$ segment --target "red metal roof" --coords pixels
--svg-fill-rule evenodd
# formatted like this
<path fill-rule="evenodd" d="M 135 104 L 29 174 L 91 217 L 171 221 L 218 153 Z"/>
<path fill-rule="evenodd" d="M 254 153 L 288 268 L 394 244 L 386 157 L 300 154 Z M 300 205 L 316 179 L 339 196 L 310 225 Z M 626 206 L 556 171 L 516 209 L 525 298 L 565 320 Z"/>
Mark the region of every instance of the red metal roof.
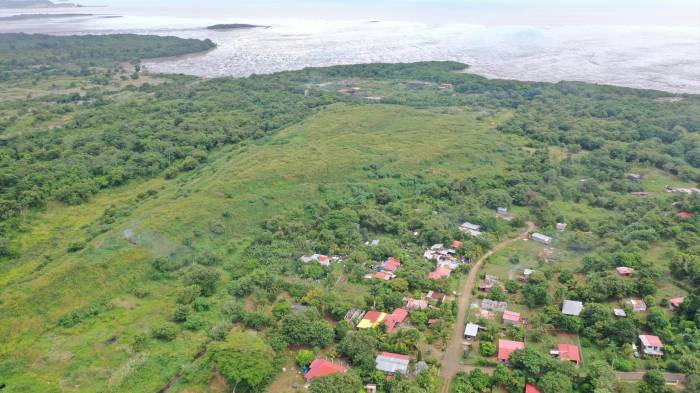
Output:
<path fill-rule="evenodd" d="M 392 358 L 408 361 L 410 360 L 410 357 L 406 355 L 397 354 L 395 353 L 385 352 L 381 352 L 377 355 L 380 356 Z"/>
<path fill-rule="evenodd" d="M 673 307 L 678 308 L 683 303 L 684 299 L 683 297 L 677 297 L 675 298 L 671 298 L 669 301 L 669 302 Z"/>
<path fill-rule="evenodd" d="M 662 348 L 663 344 L 658 336 L 650 335 L 641 335 L 639 336 L 641 343 L 645 346 Z"/>
<path fill-rule="evenodd" d="M 689 212 L 685 211 L 677 213 L 677 216 L 683 218 L 692 218 L 693 216 L 693 214 Z"/>
<path fill-rule="evenodd" d="M 525 393 L 541 393 L 534 385 L 528 384 L 527 384 L 525 388 Z"/>
<path fill-rule="evenodd" d="M 520 314 L 516 312 L 506 310 L 503 314 L 503 319 L 504 321 L 508 321 L 519 322 L 520 320 Z"/>
<path fill-rule="evenodd" d="M 498 344 L 498 360 L 507 361 L 509 358 L 510 354 L 516 350 L 525 348 L 524 342 L 513 341 L 509 340 L 499 339 Z"/>
<path fill-rule="evenodd" d="M 445 267 L 438 267 L 435 271 L 431 272 L 430 272 L 428 277 L 431 279 L 436 279 L 434 280 L 445 278 L 450 276 L 451 272 L 451 270 Z"/>
<path fill-rule="evenodd" d="M 379 320 L 383 313 L 378 311 L 369 311 L 364 315 L 365 316 L 361 319 L 370 321 L 371 323 L 375 323 Z"/>
<path fill-rule="evenodd" d="M 401 265 L 401 261 L 392 257 L 389 257 L 382 265 L 382 269 L 390 271 L 394 271 L 399 268 Z"/>
<path fill-rule="evenodd" d="M 402 308 L 396 308 L 394 312 L 385 318 L 384 322 L 387 328 L 387 332 L 392 333 L 396 326 L 400 324 L 405 321 L 408 316 L 408 311 Z"/>
<path fill-rule="evenodd" d="M 559 352 L 559 356 L 561 360 L 573 361 L 577 363 L 577 364 L 581 362 L 580 356 L 580 352 L 578 346 L 571 344 L 559 344 L 558 348 Z"/>
<path fill-rule="evenodd" d="M 310 381 L 314 378 L 320 377 L 340 372 L 346 372 L 347 368 L 337 364 L 321 359 L 315 359 L 309 367 L 309 371 L 305 374 L 305 378 Z"/>
<path fill-rule="evenodd" d="M 454 240 L 452 243 L 452 248 L 457 249 L 462 246 L 462 242 L 458 240 Z"/>

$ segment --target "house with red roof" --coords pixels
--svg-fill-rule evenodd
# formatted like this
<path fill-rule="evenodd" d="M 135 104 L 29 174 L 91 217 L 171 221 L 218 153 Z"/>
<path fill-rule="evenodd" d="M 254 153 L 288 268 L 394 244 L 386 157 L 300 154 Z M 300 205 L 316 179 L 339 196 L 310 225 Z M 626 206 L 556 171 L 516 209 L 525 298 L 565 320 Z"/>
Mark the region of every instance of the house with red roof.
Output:
<path fill-rule="evenodd" d="M 388 272 L 395 272 L 401 265 L 401 261 L 393 257 L 389 257 L 388 259 L 384 261 L 380 267 L 381 270 Z"/>
<path fill-rule="evenodd" d="M 657 357 L 663 356 L 663 344 L 658 336 L 650 335 L 639 335 L 639 340 L 642 347 L 642 351 L 645 355 Z"/>
<path fill-rule="evenodd" d="M 634 271 L 635 270 L 629 267 L 621 266 L 622 267 L 617 267 L 616 270 L 620 276 L 627 277 L 631 276 Z"/>
<path fill-rule="evenodd" d="M 456 250 L 457 249 L 459 249 L 462 245 L 463 244 L 462 242 L 458 240 L 454 240 L 451 245 L 452 248 Z"/>
<path fill-rule="evenodd" d="M 429 306 L 428 300 L 422 299 L 417 299 L 407 298 L 409 299 L 404 299 L 406 302 L 406 307 L 407 309 L 412 311 L 419 310 L 424 310 L 428 308 Z"/>
<path fill-rule="evenodd" d="M 563 361 L 570 361 L 580 365 L 581 361 L 580 353 L 579 349 L 577 345 L 569 344 L 559 344 L 558 349 L 559 359 Z"/>
<path fill-rule="evenodd" d="M 676 213 L 677 217 L 685 219 L 691 219 L 693 216 L 693 214 L 689 212 L 685 211 L 681 211 L 683 212 Z"/>
<path fill-rule="evenodd" d="M 525 388 L 525 393 L 541 393 L 535 386 L 531 384 L 527 384 Z"/>
<path fill-rule="evenodd" d="M 393 333 L 397 326 L 404 322 L 408 316 L 408 310 L 401 308 L 397 308 L 389 315 L 384 319 L 384 323 L 386 327 L 386 331 L 389 333 Z"/>
<path fill-rule="evenodd" d="M 503 321 L 505 324 L 509 324 L 516 325 L 520 324 L 521 320 L 520 314 L 516 312 L 505 310 L 503 314 Z"/>
<path fill-rule="evenodd" d="M 387 314 L 383 312 L 375 311 L 368 311 L 364 315 L 360 321 L 357 325 L 357 329 L 363 329 L 374 328 L 378 326 L 387 316 Z"/>
<path fill-rule="evenodd" d="M 315 378 L 321 377 L 341 372 L 346 372 L 347 368 L 339 364 L 334 363 L 323 359 L 315 359 L 310 365 L 308 370 L 304 376 L 309 383 Z"/>
<path fill-rule="evenodd" d="M 521 350 L 525 349 L 525 343 L 523 342 L 507 340 L 503 339 L 499 339 L 498 344 L 498 353 L 497 357 L 499 361 L 506 362 L 508 361 L 511 354 L 512 353 L 517 350 Z"/>
<path fill-rule="evenodd" d="M 451 269 L 444 267 L 437 267 L 435 271 L 431 272 L 428 274 L 428 278 L 432 280 L 438 280 L 449 277 L 451 273 Z"/>
<path fill-rule="evenodd" d="M 673 311 L 675 311 L 680 307 L 684 300 L 684 297 L 677 297 L 669 299 L 669 308 Z"/>

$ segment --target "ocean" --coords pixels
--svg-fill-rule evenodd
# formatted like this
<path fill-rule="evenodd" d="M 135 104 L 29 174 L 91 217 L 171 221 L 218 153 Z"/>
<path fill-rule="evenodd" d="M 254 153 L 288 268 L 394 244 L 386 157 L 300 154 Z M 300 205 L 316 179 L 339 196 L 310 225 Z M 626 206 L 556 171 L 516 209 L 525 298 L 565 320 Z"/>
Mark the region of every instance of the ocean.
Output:
<path fill-rule="evenodd" d="M 34 13 L 82 13 L 91 15 L 62 18 L 30 19 L 0 22 L 0 31 L 58 34 L 97 34 L 125 32 L 211 39 L 219 45 L 215 50 L 202 54 L 172 59 L 145 62 L 145 68 L 153 72 L 181 73 L 207 77 L 233 76 L 237 77 L 317 66 L 379 62 L 408 62 L 432 60 L 454 60 L 469 64 L 471 72 L 493 78 L 556 82 L 570 80 L 685 93 L 700 93 L 700 1 L 638 1 L 618 0 L 615 6 L 601 1 L 498 0 L 490 2 L 463 0 L 442 0 L 314 1 L 245 0 L 169 1 L 161 0 L 145 2 L 112 0 L 106 6 L 39 10 L 0 10 L 0 16 Z M 267 27 L 228 31 L 207 31 L 206 26 L 221 23 L 248 23 Z"/>

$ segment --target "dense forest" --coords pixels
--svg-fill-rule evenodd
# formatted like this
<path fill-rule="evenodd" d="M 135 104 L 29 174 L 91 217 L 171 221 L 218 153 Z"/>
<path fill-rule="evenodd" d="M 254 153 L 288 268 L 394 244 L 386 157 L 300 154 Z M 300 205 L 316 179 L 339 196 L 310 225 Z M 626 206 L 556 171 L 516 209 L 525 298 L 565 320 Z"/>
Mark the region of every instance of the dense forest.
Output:
<path fill-rule="evenodd" d="M 306 383 L 300 374 L 324 359 L 348 370 L 309 380 L 311 392 L 359 392 L 369 383 L 384 393 L 437 393 L 445 382 L 454 393 L 489 392 L 521 393 L 531 384 L 544 393 L 667 392 L 666 374 L 684 374 L 683 390 L 697 392 L 700 384 L 700 248 L 700 199 L 694 188 L 700 180 L 700 97 L 571 82 L 553 84 L 492 80 L 461 72 L 467 65 L 451 62 L 341 66 L 243 78 L 202 80 L 184 76 L 149 75 L 120 68 L 119 63 L 210 49 L 212 42 L 139 36 L 59 37 L 0 34 L 0 66 L 0 85 L 35 87 L 34 96 L 0 100 L 0 307 L 5 319 L 0 328 L 0 385 L 8 392 L 55 391 L 289 391 Z M 520 240 L 486 257 L 480 281 L 504 281 L 491 291 L 470 294 L 476 301 L 506 302 L 528 318 L 527 324 L 514 325 L 468 312 L 466 321 L 458 316 L 465 278 L 488 251 L 526 230 L 526 222 L 554 239 L 551 248 Z M 480 325 L 478 343 L 465 350 L 454 379 L 445 381 L 445 355 L 465 321 Z M 425 252 L 444 244 L 459 265 L 444 277 L 435 279 L 436 264 Z M 550 349 L 573 337 L 585 360 L 580 366 L 551 357 Z M 386 352 L 411 359 L 408 371 L 387 377 L 377 358 Z M 665 354 L 658 358 L 635 355 L 641 334 L 661 338 Z M 371 313 L 397 319 L 397 310 L 407 310 L 399 324 L 378 323 L 362 329 L 362 319 Z M 501 340 L 525 342 L 501 363 L 496 359 Z M 565 299 L 583 302 L 583 311 L 574 317 L 560 312 Z M 643 300 L 649 309 L 638 314 L 624 303 L 630 298 Z M 637 371 L 645 376 L 634 383 L 621 382 L 621 376 Z M 64 77 L 71 82 L 37 95 L 46 83 L 60 84 Z M 465 221 L 479 225 L 478 235 L 459 228 Z M 535 271 L 526 281 L 515 278 L 524 267 Z M 551 261 L 538 261 L 537 252 L 558 253 Z M 634 270 L 632 278 L 615 273 L 619 266 Z M 671 312 L 672 298 L 685 297 Z M 621 307 L 626 319 L 612 312 Z"/>

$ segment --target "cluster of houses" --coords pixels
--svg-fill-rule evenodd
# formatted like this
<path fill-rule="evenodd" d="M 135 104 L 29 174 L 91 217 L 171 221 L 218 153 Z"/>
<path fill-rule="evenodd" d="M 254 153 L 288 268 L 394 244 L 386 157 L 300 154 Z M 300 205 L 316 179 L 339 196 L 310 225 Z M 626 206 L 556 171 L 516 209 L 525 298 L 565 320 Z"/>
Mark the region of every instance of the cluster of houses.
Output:
<path fill-rule="evenodd" d="M 663 344 L 658 336 L 648 335 L 639 335 L 638 340 L 642 349 L 642 353 L 648 356 L 657 357 L 663 356 Z M 571 316 L 579 316 L 581 313 L 584 307 L 583 303 L 579 301 L 565 300 L 562 306 L 562 313 Z M 646 311 L 646 305 L 641 299 L 629 299 L 626 304 L 635 312 L 642 312 Z M 625 317 L 626 313 L 623 309 L 615 308 L 612 313 L 619 317 Z M 674 298 L 674 303 L 678 305 L 682 302 L 683 298 Z M 633 346 L 636 352 L 636 345 Z M 669 307 L 674 307 L 670 303 Z M 576 348 L 577 354 L 578 352 L 578 348 Z"/>
<path fill-rule="evenodd" d="M 376 279 L 384 281 L 390 281 L 396 277 L 395 273 L 401 266 L 400 260 L 393 257 L 389 257 L 384 261 L 380 264 L 375 265 L 371 268 L 377 272 L 365 275 L 365 279 Z"/>
<path fill-rule="evenodd" d="M 428 278 L 432 280 L 438 280 L 449 277 L 453 271 L 457 269 L 461 265 L 470 262 L 469 258 L 456 256 L 456 251 L 462 244 L 462 242 L 458 240 L 454 240 L 449 248 L 444 246 L 443 244 L 435 244 L 423 253 L 425 259 L 436 262 L 436 269 L 428 274 Z"/>
<path fill-rule="evenodd" d="M 343 261 L 343 258 L 339 256 L 328 256 L 321 254 L 314 254 L 310 255 L 305 255 L 300 257 L 300 261 L 304 263 L 308 263 L 315 262 L 322 266 L 326 266 L 327 267 L 331 266 L 331 263 L 339 263 Z"/>
<path fill-rule="evenodd" d="M 375 359 L 375 368 L 380 371 L 386 374 L 387 379 L 392 379 L 394 375 L 399 374 L 407 377 L 410 373 L 410 356 L 388 352 L 379 352 Z M 341 363 L 318 358 L 314 360 L 305 370 L 304 377 L 309 385 L 314 379 L 338 373 L 343 373 L 347 372 L 349 368 Z M 414 366 L 413 372 L 416 375 L 430 367 L 425 362 L 419 361 Z M 376 385 L 368 385 L 364 387 L 368 393 L 373 393 L 377 391 Z"/>

